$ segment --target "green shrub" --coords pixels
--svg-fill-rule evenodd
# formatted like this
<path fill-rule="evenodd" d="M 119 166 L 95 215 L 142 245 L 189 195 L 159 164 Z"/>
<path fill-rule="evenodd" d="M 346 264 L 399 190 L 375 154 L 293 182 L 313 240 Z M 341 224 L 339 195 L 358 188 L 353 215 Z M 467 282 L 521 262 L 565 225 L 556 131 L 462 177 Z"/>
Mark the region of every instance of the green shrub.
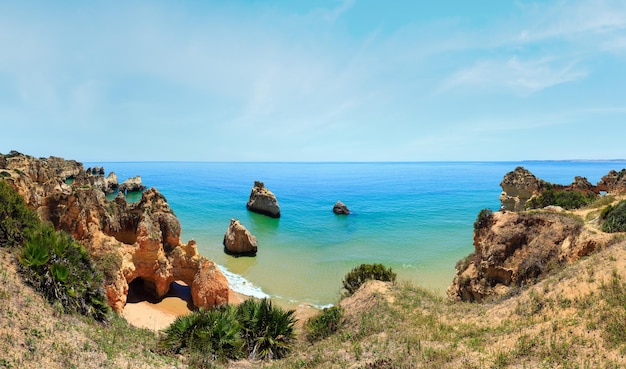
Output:
<path fill-rule="evenodd" d="M 474 223 L 474 230 L 477 230 L 486 227 L 492 219 L 493 213 L 493 212 L 490 208 L 486 208 L 481 210 L 477 216 L 477 218 Z"/>
<path fill-rule="evenodd" d="M 601 226 L 602 231 L 611 233 L 616 232 L 626 232 L 626 200 L 623 200 L 614 206 L 609 205 L 602 211 L 601 216 L 603 220 L 602 227 Z"/>
<path fill-rule="evenodd" d="M 344 311 L 341 307 L 334 306 L 329 308 L 325 308 L 316 316 L 308 320 L 306 325 L 307 335 L 307 339 L 311 342 L 317 341 L 325 338 L 336 332 L 340 326 L 343 317 Z"/>
<path fill-rule="evenodd" d="M 293 310 L 285 311 L 280 308 L 273 306 L 269 299 L 256 300 L 250 299 L 245 301 L 237 307 L 237 312 L 238 320 L 242 327 L 242 336 L 250 359 L 278 359 L 283 357 L 289 352 L 290 346 L 295 338 L 294 327 L 296 321 Z"/>
<path fill-rule="evenodd" d="M 252 359 L 275 359 L 284 357 L 288 352 L 291 344 L 295 337 L 294 327 L 295 326 L 294 310 L 286 311 L 272 305 L 271 301 L 264 299 L 259 301 L 250 299 L 235 307 L 228 305 L 211 310 L 200 310 L 184 316 L 178 317 L 169 327 L 164 330 L 164 334 L 159 343 L 160 347 L 170 354 L 186 354 L 195 365 L 201 367 L 209 366 L 212 361 L 218 360 L 235 359 L 246 356 Z"/>
<path fill-rule="evenodd" d="M 72 313 L 76 312 L 102 321 L 107 320 L 110 309 L 106 302 L 101 275 L 94 267 L 86 250 L 66 233 L 62 232 L 55 232 L 51 224 L 40 224 L 31 234 L 18 256 L 20 264 L 20 270 L 26 281 L 30 283 L 52 303 L 58 302 L 64 308 L 65 312 Z"/>
<path fill-rule="evenodd" d="M 369 280 L 375 280 L 395 282 L 396 277 L 396 273 L 393 272 L 391 268 L 387 268 L 380 264 L 361 264 L 361 265 L 351 270 L 344 278 L 343 283 L 343 287 L 347 292 L 346 296 L 349 296 L 356 292 L 362 284 Z"/>
<path fill-rule="evenodd" d="M 228 306 L 212 310 L 203 309 L 184 316 L 179 316 L 169 327 L 164 330 L 164 335 L 158 344 L 168 352 L 174 354 L 186 353 L 197 361 L 203 358 L 213 361 L 218 360 L 223 361 L 240 357 L 242 352 L 243 342 L 240 334 L 241 326 L 237 320 L 236 309 Z"/>
<path fill-rule="evenodd" d="M 543 192 L 540 196 L 532 198 L 528 201 L 526 207 L 532 209 L 542 208 L 548 206 L 559 206 L 565 209 L 577 209 L 590 204 L 594 202 L 598 199 L 598 195 L 591 193 L 586 194 L 578 191 L 561 191 L 550 189 Z"/>
<path fill-rule="evenodd" d="M 0 180 L 0 247 L 12 247 L 21 246 L 24 242 L 27 234 L 37 226 L 41 222 L 35 212 L 27 206 L 23 198 L 15 191 L 11 185 L 3 180 Z"/>

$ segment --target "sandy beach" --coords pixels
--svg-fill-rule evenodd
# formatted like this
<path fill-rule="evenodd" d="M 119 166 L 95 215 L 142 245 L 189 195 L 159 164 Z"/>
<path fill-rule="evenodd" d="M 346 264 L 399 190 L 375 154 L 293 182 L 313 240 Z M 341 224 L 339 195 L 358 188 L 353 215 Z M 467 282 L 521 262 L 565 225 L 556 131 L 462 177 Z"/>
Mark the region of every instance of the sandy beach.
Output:
<path fill-rule="evenodd" d="M 188 291 L 188 287 L 181 283 L 177 283 L 167 296 L 160 301 L 156 302 L 129 292 L 129 299 L 123 310 L 121 315 L 132 325 L 138 327 L 158 331 L 162 330 L 169 326 L 178 316 L 186 315 L 192 311 L 191 296 Z M 302 304 L 301 305 L 281 306 L 286 309 L 292 309 L 296 311 L 296 315 L 298 322 L 297 326 L 301 326 L 307 320 L 316 314 L 319 310 L 313 306 Z M 231 290 L 229 292 L 229 302 L 232 304 L 239 304 L 247 299 L 251 297 L 240 294 Z"/>

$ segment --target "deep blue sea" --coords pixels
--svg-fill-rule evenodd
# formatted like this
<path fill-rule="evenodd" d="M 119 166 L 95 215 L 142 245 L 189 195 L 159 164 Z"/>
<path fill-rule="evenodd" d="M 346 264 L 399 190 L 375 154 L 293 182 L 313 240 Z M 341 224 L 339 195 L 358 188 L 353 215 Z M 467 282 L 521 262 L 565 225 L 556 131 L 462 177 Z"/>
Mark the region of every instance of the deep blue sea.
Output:
<path fill-rule="evenodd" d="M 339 297 L 342 278 L 352 268 L 362 263 L 382 263 L 396 270 L 399 280 L 407 280 L 443 293 L 453 279 L 455 262 L 473 251 L 472 238 L 473 223 L 479 211 L 484 208 L 498 209 L 501 189 L 499 184 L 506 173 L 522 165 L 540 178 L 555 183 L 570 184 L 576 175 L 585 176 L 594 184 L 611 169 L 619 170 L 626 167 L 626 162 L 531 161 L 527 162 L 428 162 L 406 163 L 296 163 L 98 162 L 84 163 L 85 167 L 104 166 L 107 174 L 112 171 L 118 175 L 120 181 L 139 174 L 147 187 L 155 187 L 164 195 L 182 224 L 182 241 L 196 240 L 201 253 L 218 263 L 225 270 L 233 288 L 248 295 L 265 296 L 292 303 L 308 303 L 320 306 L 335 303 Z M 257 257 L 234 257 L 224 254 L 222 241 L 231 218 L 238 218 L 258 240 L 259 247 Z M 255 180 L 261 180 L 276 196 L 281 208 L 281 218 L 274 219 L 246 211 L 246 203 Z M 353 213 L 347 216 L 334 215 L 332 208 L 337 199 L 343 201 Z"/>

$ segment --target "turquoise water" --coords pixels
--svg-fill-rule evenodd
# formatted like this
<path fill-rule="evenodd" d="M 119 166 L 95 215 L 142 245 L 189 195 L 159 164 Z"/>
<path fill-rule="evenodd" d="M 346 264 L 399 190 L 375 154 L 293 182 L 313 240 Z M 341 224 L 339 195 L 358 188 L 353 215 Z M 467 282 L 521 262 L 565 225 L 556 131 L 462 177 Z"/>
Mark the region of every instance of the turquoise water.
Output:
<path fill-rule="evenodd" d="M 324 305 L 336 302 L 339 296 L 342 277 L 357 264 L 377 262 L 392 267 L 401 280 L 408 280 L 443 293 L 453 278 L 455 262 L 473 251 L 472 228 L 477 213 L 484 208 L 499 209 L 500 182 L 505 174 L 521 164 L 541 178 L 556 183 L 570 184 L 576 175 L 586 176 L 593 184 L 611 169 L 618 170 L 626 166 L 624 162 L 484 162 L 371 163 L 181 163 L 177 162 L 119 163 L 85 163 L 85 166 L 104 166 L 107 172 L 114 171 L 121 180 L 140 174 L 145 186 L 158 188 L 166 197 L 183 227 L 182 240 L 196 239 L 200 252 L 227 269 L 232 284 L 243 293 L 271 296 L 286 301 Z M 258 240 L 259 250 L 256 257 L 231 257 L 223 252 L 222 240 L 231 218 L 238 218 Z M 246 205 L 254 180 L 260 180 L 277 196 L 281 209 L 281 219 L 274 219 L 246 211 Z M 348 216 L 338 216 L 331 212 L 336 200 L 342 200 L 353 213 Z"/>

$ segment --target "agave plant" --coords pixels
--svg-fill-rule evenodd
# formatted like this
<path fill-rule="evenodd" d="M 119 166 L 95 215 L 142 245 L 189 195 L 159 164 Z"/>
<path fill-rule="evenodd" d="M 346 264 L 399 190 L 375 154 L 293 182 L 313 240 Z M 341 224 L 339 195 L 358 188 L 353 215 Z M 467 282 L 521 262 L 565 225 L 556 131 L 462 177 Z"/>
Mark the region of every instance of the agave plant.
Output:
<path fill-rule="evenodd" d="M 280 308 L 273 306 L 270 300 L 266 299 L 258 300 L 249 299 L 238 306 L 237 313 L 238 319 L 242 326 L 242 334 L 250 359 L 275 359 L 283 357 L 289 352 L 290 346 L 294 339 L 294 326 L 296 321 L 293 310 L 285 311 Z"/>

